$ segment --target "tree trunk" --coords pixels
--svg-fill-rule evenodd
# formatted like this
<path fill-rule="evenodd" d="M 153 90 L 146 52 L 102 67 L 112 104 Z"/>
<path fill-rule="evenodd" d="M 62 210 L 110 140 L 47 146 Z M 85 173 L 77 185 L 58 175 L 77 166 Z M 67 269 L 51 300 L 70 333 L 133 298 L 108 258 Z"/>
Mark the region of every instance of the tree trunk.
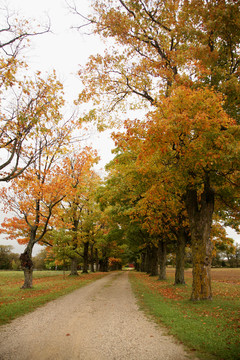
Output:
<path fill-rule="evenodd" d="M 183 229 L 181 229 L 178 234 L 177 237 L 176 259 L 175 279 L 175 285 L 180 284 L 185 284 L 184 274 L 185 256 L 186 237 L 185 230 Z"/>
<path fill-rule="evenodd" d="M 30 240 L 25 250 L 20 256 L 21 267 L 24 272 L 24 283 L 21 288 L 24 289 L 28 288 L 32 288 L 33 269 L 32 254 L 32 250 L 34 245 L 33 241 Z"/>
<path fill-rule="evenodd" d="M 167 246 L 166 241 L 159 241 L 159 253 L 158 251 L 159 261 L 160 269 L 159 276 L 158 280 L 166 280 L 166 272 L 167 254 Z"/>
<path fill-rule="evenodd" d="M 95 272 L 94 265 L 94 245 L 95 244 L 91 243 L 90 248 L 91 260 L 90 258 L 91 272 Z"/>
<path fill-rule="evenodd" d="M 102 259 L 101 258 L 99 262 L 100 268 L 100 272 L 108 272 L 108 259 L 106 258 Z"/>
<path fill-rule="evenodd" d="M 78 257 L 75 257 L 71 259 L 70 272 L 70 276 L 77 276 L 79 275 L 77 269 L 79 260 Z"/>
<path fill-rule="evenodd" d="M 202 195 L 200 200 L 198 200 L 198 195 L 196 190 L 192 189 L 187 189 L 186 200 L 186 205 L 189 218 L 191 234 L 192 251 L 193 261 L 193 280 L 191 300 L 195 301 L 200 300 L 208 300 L 212 299 L 211 278 L 211 269 L 212 247 L 210 236 L 212 221 L 212 217 L 214 209 L 214 192 L 210 187 L 208 178 L 206 178 Z"/>
<path fill-rule="evenodd" d="M 158 274 L 158 249 L 157 247 L 153 245 L 151 248 L 150 265 L 150 276 L 157 276 Z"/>
<path fill-rule="evenodd" d="M 31 258 L 32 248 L 31 250 L 27 248 L 20 256 L 21 265 L 22 269 L 24 272 L 24 283 L 21 288 L 24 289 L 28 288 L 32 288 L 32 283 L 33 267 L 32 256 Z"/>
<path fill-rule="evenodd" d="M 88 253 L 89 245 L 89 241 L 85 242 L 84 241 L 84 246 L 83 261 L 83 268 L 82 273 L 88 273 Z"/>
<path fill-rule="evenodd" d="M 151 270 L 150 264 L 151 262 L 150 258 L 151 256 L 150 246 L 148 244 L 146 248 L 145 264 L 145 272 L 146 270 L 147 274 L 150 274 Z"/>
<path fill-rule="evenodd" d="M 73 251 L 77 251 L 78 243 L 77 239 L 79 220 L 77 214 L 77 206 L 75 203 L 73 210 L 72 230 L 73 234 L 72 235 L 72 239 Z M 74 256 L 71 259 L 70 272 L 70 276 L 77 276 L 79 275 L 77 269 L 78 271 L 79 257 L 77 256 L 72 255 Z"/>
<path fill-rule="evenodd" d="M 143 251 L 142 251 L 141 255 L 141 259 L 140 270 L 141 272 L 145 272 L 146 271 L 145 264 L 145 260 L 146 254 L 145 250 Z"/>
<path fill-rule="evenodd" d="M 95 253 L 96 267 L 96 271 L 99 271 L 99 260 L 98 253 L 98 249 L 95 249 Z"/>
<path fill-rule="evenodd" d="M 140 265 L 138 261 L 136 261 L 135 260 L 134 265 L 135 270 L 139 272 L 140 270 Z"/>
<path fill-rule="evenodd" d="M 26 268 L 24 270 L 23 268 L 24 274 L 24 283 L 21 288 L 24 289 L 28 288 L 32 288 L 33 272 L 33 268 L 30 269 Z"/>
<path fill-rule="evenodd" d="M 99 263 L 100 267 L 100 271 L 103 272 L 108 272 L 108 260 L 109 260 L 107 256 L 106 250 L 104 249 L 103 248 L 102 255 L 102 259 L 100 259 Z"/>

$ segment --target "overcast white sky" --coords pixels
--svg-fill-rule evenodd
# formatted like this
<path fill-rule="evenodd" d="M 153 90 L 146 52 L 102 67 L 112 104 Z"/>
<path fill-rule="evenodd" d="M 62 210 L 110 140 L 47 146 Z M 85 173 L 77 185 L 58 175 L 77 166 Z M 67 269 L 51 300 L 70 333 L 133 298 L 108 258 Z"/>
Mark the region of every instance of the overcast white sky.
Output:
<path fill-rule="evenodd" d="M 81 90 L 81 83 L 77 75 L 79 69 L 79 65 L 84 65 L 91 54 L 95 54 L 99 52 L 103 52 L 105 46 L 93 35 L 86 35 L 72 28 L 80 23 L 80 16 L 72 14 L 65 0 L 7 0 L 8 7 L 18 12 L 21 17 L 35 20 L 36 24 L 43 24 L 47 22 L 49 17 L 51 24 L 51 32 L 38 36 L 31 37 L 30 47 L 25 52 L 26 61 L 31 70 L 35 71 L 39 70 L 44 73 L 52 72 L 55 68 L 59 80 L 64 84 L 65 97 L 69 105 L 74 107 L 73 102 L 78 96 Z M 99 166 L 103 166 L 112 158 L 111 149 L 113 145 L 108 132 L 106 137 L 102 134 L 92 137 L 91 145 L 97 149 L 102 160 Z M 90 6 L 91 0 L 76 0 L 80 10 L 86 15 L 91 12 Z M 85 106 L 83 104 L 80 108 L 84 111 Z M 5 0 L 0 0 L 0 2 L 5 3 Z M 72 0 L 67 0 L 70 4 Z"/>
<path fill-rule="evenodd" d="M 47 21 L 47 15 L 50 19 L 52 32 L 31 39 L 31 47 L 26 51 L 27 62 L 33 70 L 39 70 L 43 72 L 50 72 L 54 69 L 56 70 L 59 80 L 63 82 L 67 100 L 71 103 L 77 97 L 81 87 L 80 81 L 76 75 L 80 64 L 84 65 L 90 55 L 96 53 L 103 51 L 104 46 L 96 37 L 81 34 L 75 30 L 71 29 L 71 27 L 78 24 L 78 17 L 71 15 L 66 2 L 63 0 L 7 0 L 8 7 L 19 12 L 24 17 L 36 20 L 36 23 L 43 23 Z M 108 136 L 102 134 L 97 137 L 92 137 L 92 146 L 96 147 L 102 160 L 101 165 L 103 166 L 112 158 L 111 149 L 113 145 L 108 133 Z M 91 0 L 76 0 L 76 2 L 83 13 L 87 14 L 91 11 L 89 7 Z M 18 245 L 17 242 L 7 241 L 1 236 L 0 240 L 0 244 L 5 244 L 14 245 L 14 251 L 21 253 L 25 247 Z M 230 229 L 228 234 L 240 243 L 240 237 Z M 36 246 L 34 252 L 39 251 L 40 246 Z M 4 1 L 0 0 L 1 5 L 7 3 Z M 0 223 L 2 217 L 0 213 Z"/>
<path fill-rule="evenodd" d="M 64 84 L 65 97 L 70 106 L 77 97 L 81 89 L 81 83 L 77 75 L 79 64 L 84 65 L 91 54 L 102 52 L 105 46 L 94 35 L 83 35 L 75 29 L 70 28 L 80 23 L 80 18 L 71 14 L 65 0 L 7 0 L 9 1 L 0 0 L 0 5 L 7 4 L 8 8 L 19 13 L 20 17 L 31 19 L 35 19 L 36 24 L 43 24 L 47 22 L 49 16 L 51 24 L 51 32 L 46 34 L 31 38 L 30 47 L 25 52 L 26 61 L 32 71 L 40 70 L 43 74 L 51 72 L 55 69 L 59 80 Z M 92 146 L 98 150 L 99 155 L 102 159 L 99 166 L 102 167 L 113 158 L 111 151 L 113 143 L 109 136 L 110 132 L 107 133 L 93 136 L 89 141 Z M 3 235 L 0 236 L 0 244 L 13 245 L 16 252 L 22 252 L 25 248 L 13 241 L 5 240 Z M 91 11 L 89 7 L 91 0 L 76 0 L 76 2 L 83 13 L 87 14 Z M 35 246 L 34 254 L 42 247 Z M 0 223 L 5 215 L 0 213 Z"/>

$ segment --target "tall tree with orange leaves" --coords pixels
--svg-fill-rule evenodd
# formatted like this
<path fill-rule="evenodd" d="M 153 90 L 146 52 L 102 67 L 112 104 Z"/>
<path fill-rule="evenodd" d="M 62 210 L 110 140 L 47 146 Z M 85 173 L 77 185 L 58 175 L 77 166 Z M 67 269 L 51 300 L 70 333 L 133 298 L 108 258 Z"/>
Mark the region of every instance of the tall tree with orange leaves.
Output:
<path fill-rule="evenodd" d="M 129 123 L 129 132 L 124 138 L 131 142 L 131 137 L 142 138 L 142 149 L 139 157 L 139 161 L 144 169 L 159 169 L 159 179 L 171 184 L 171 192 L 175 191 L 183 197 L 187 211 L 191 235 L 191 240 L 193 256 L 193 281 L 192 300 L 211 299 L 212 297 L 210 272 L 212 252 L 212 244 L 210 238 L 215 199 L 224 200 L 224 195 L 231 199 L 235 206 L 239 208 L 239 201 L 237 195 L 237 191 L 239 184 L 239 143 L 240 137 L 239 128 L 234 120 L 230 118 L 222 108 L 222 99 L 212 91 L 203 89 L 193 91 L 183 86 L 174 91 L 170 98 L 161 98 L 161 106 L 154 112 L 149 113 L 147 121 L 143 125 L 140 121 L 136 136 Z M 226 207 L 226 203 L 222 202 L 222 208 Z"/>
<path fill-rule="evenodd" d="M 133 190 L 135 195 L 132 202 L 132 213 L 136 217 L 141 217 L 141 223 L 151 233 L 160 233 L 162 227 L 173 233 L 179 232 L 178 236 L 182 236 L 184 228 L 191 233 L 191 240 L 193 256 L 193 283 L 192 300 L 212 299 L 210 270 L 212 253 L 212 244 L 210 236 L 214 211 L 227 219 L 229 214 L 231 220 L 235 213 L 235 228 L 240 222 L 236 215 L 239 210 L 239 200 L 237 192 L 239 185 L 239 128 L 234 120 L 229 117 L 223 109 L 222 97 L 207 89 L 191 90 L 184 87 L 178 87 L 168 98 L 162 97 L 159 101 L 159 108 L 153 112 L 149 112 L 146 121 L 126 121 L 126 132 L 115 135 L 116 144 L 121 151 L 115 161 L 118 170 L 122 171 L 121 175 L 122 183 L 126 172 L 130 174 L 127 184 L 131 186 L 132 166 L 132 156 L 136 174 L 141 174 L 141 183 L 139 175 L 134 176 Z M 136 194 L 136 188 L 144 184 L 148 184 L 141 193 Z M 121 156 L 123 159 L 121 166 Z M 130 166 L 127 161 L 129 158 Z"/>
<path fill-rule="evenodd" d="M 47 108 L 45 113 L 47 126 L 43 132 L 41 126 L 32 141 L 32 149 L 35 159 L 25 172 L 19 177 L 14 178 L 11 182 L 10 186 L 1 190 L 1 198 L 4 204 L 6 211 L 10 211 L 10 214 L 16 214 L 11 218 L 7 219 L 2 223 L 1 232 L 7 234 L 10 239 L 16 239 L 22 243 L 27 245 L 20 257 L 22 269 L 24 270 L 25 280 L 23 288 L 28 288 L 32 286 L 32 274 L 33 270 L 32 255 L 33 246 L 37 243 L 43 244 L 45 235 L 53 225 L 54 217 L 57 207 L 68 192 L 68 179 L 60 165 L 59 160 L 65 152 L 71 141 L 71 135 L 73 128 L 72 120 L 64 123 L 60 112 L 57 105 L 49 113 Z"/>
<path fill-rule="evenodd" d="M 1 226 L 1 233 L 5 233 L 9 239 L 15 239 L 21 244 L 26 244 L 26 250 L 20 255 L 21 265 L 24 272 L 25 281 L 22 288 L 28 288 L 32 287 L 32 273 L 33 269 L 32 254 L 33 247 L 37 243 L 44 244 L 44 237 L 51 225 L 51 221 L 54 214 L 55 208 L 64 197 L 66 184 L 59 180 L 59 167 L 47 172 L 44 179 L 36 174 L 35 170 L 30 169 L 26 170 L 25 174 L 20 178 L 16 179 L 10 188 L 2 190 L 1 195 L 4 202 L 5 209 L 15 214 L 15 216 L 5 219 Z"/>
<path fill-rule="evenodd" d="M 109 115 L 109 111 L 116 110 L 120 104 L 131 102 L 133 108 L 138 107 L 141 99 L 146 103 L 156 106 L 160 95 L 170 96 L 172 87 L 181 85 L 195 87 L 201 86 L 212 87 L 225 95 L 224 100 L 224 107 L 231 116 L 239 121 L 240 86 L 239 81 L 239 23 L 240 15 L 238 2 L 233 0 L 213 1 L 195 0 L 191 1 L 169 0 L 97 0 L 92 2 L 92 14 L 82 14 L 77 0 L 71 10 L 80 15 L 79 30 L 84 29 L 88 26 L 93 32 L 102 38 L 109 40 L 110 44 L 103 55 L 91 56 L 86 66 L 80 68 L 79 74 L 85 86 L 78 99 L 95 102 L 95 106 L 105 114 L 105 118 Z"/>

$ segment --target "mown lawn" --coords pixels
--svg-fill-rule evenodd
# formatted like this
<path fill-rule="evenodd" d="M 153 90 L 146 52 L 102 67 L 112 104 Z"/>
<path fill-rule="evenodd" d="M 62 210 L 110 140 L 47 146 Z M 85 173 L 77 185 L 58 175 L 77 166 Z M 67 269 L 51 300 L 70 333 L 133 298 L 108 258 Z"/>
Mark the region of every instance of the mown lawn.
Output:
<path fill-rule="evenodd" d="M 0 271 L 0 325 L 4 324 L 28 312 L 32 311 L 38 307 L 52 300 L 69 293 L 76 289 L 106 275 L 106 273 L 100 273 L 80 274 L 80 276 L 73 277 L 68 275 L 64 276 L 62 272 L 56 271 L 34 271 L 33 288 L 31 289 L 22 289 L 20 288 L 23 283 L 23 272 L 19 271 Z"/>
<path fill-rule="evenodd" d="M 165 325 L 169 333 L 174 335 L 184 344 L 197 356 L 202 359 L 240 360 L 240 269 L 213 269 L 212 273 L 213 301 L 206 301 L 194 302 L 190 301 L 192 277 L 191 276 L 191 270 L 186 270 L 185 275 L 186 285 L 174 286 L 174 269 L 169 269 L 167 273 L 168 278 L 167 281 L 160 281 L 155 277 L 150 277 L 144 273 L 130 272 L 130 277 L 133 289 L 138 299 L 140 307 L 153 317 L 161 324 Z"/>

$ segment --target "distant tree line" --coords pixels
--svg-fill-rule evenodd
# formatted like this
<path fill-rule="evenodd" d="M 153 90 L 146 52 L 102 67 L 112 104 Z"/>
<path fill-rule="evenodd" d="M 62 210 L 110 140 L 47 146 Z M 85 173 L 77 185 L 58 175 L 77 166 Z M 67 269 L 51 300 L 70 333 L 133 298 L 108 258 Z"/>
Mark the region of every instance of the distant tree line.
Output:
<path fill-rule="evenodd" d="M 234 251 L 229 252 L 228 250 L 222 250 L 220 249 L 215 252 L 212 261 L 212 267 L 219 268 L 223 267 L 236 268 L 240 267 L 240 245 L 238 244 L 234 247 Z M 192 266 L 192 255 L 190 247 L 186 247 L 185 258 L 185 268 L 191 268 Z M 176 255 L 173 253 L 169 253 L 167 257 L 167 265 L 176 266 Z"/>
<path fill-rule="evenodd" d="M 5 245 L 0 245 L 0 269 L 3 270 L 18 270 L 20 269 L 20 265 L 19 254 L 15 253 L 12 252 L 13 246 Z"/>
<path fill-rule="evenodd" d="M 14 253 L 13 250 L 13 246 L 9 245 L 0 245 L 0 270 L 21 270 L 21 265 L 18 253 Z M 35 269 L 40 270 L 45 270 L 49 267 L 46 266 L 48 265 L 46 261 L 46 251 L 47 250 L 43 249 L 34 257 Z"/>
<path fill-rule="evenodd" d="M 230 252 L 222 250 L 217 251 L 213 259 L 212 264 L 213 267 L 226 267 L 235 268 L 240 267 L 240 246 L 239 243 L 236 247 L 234 252 Z M 35 270 L 70 270 L 70 262 L 55 264 L 57 263 L 54 258 L 49 258 L 46 249 L 42 249 L 38 254 L 33 257 L 34 266 Z M 19 258 L 19 254 L 12 252 L 14 246 L 8 245 L 0 245 L 0 270 L 15 270 L 13 271 L 21 270 L 21 266 Z M 192 268 L 192 256 L 191 252 L 190 247 L 186 249 L 185 258 L 185 268 Z M 119 270 L 119 262 L 121 266 L 121 259 L 110 258 L 109 267 L 110 270 Z M 167 260 L 167 264 L 171 266 L 176 266 L 176 256 L 173 252 L 168 254 Z M 136 269 L 139 264 L 135 264 Z M 79 269 L 81 268 L 81 264 L 79 264 Z"/>

